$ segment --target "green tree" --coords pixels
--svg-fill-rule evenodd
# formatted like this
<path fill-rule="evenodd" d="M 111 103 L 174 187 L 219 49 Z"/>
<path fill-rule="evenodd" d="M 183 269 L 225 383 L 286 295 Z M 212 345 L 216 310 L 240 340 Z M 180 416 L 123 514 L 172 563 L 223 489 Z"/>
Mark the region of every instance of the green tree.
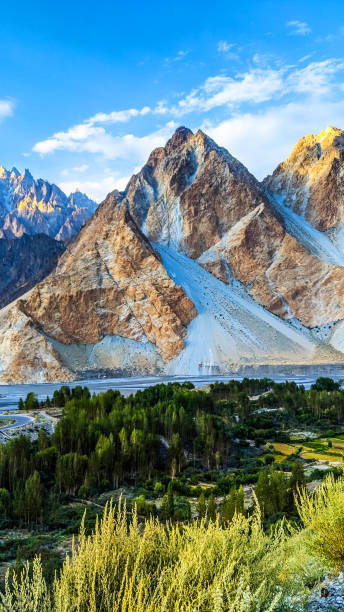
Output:
<path fill-rule="evenodd" d="M 161 507 L 161 517 L 165 520 L 172 520 L 174 517 L 174 496 L 172 487 L 172 483 L 170 482 L 168 486 L 167 495 L 164 496 Z"/>
<path fill-rule="evenodd" d="M 43 507 L 43 495 L 42 486 L 39 474 L 36 470 L 26 481 L 25 486 L 24 501 L 25 509 L 25 513 L 27 522 L 35 522 L 37 523 L 41 520 Z"/>
<path fill-rule="evenodd" d="M 207 510 L 207 506 L 205 496 L 203 490 L 198 499 L 196 508 L 198 514 L 198 518 L 201 519 L 206 517 Z"/>
<path fill-rule="evenodd" d="M 215 522 L 217 513 L 217 508 L 214 496 L 215 495 L 211 494 L 208 501 L 207 506 L 207 519 Z"/>
<path fill-rule="evenodd" d="M 221 505 L 221 517 L 224 522 L 229 522 L 232 520 L 235 513 L 239 513 L 244 514 L 244 495 L 243 488 L 241 485 L 238 491 L 234 486 L 230 491 L 228 496 L 224 499 Z"/>
<path fill-rule="evenodd" d="M 39 409 L 39 404 L 38 400 L 37 395 L 32 392 L 29 392 L 25 400 L 25 409 L 30 411 Z"/>

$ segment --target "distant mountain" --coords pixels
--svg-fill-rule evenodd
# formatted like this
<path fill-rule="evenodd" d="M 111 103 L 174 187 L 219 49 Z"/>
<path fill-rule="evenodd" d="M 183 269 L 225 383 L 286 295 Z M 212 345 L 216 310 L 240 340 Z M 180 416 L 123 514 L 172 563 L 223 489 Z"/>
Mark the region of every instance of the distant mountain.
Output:
<path fill-rule="evenodd" d="M 63 242 L 59 242 L 43 234 L 39 234 L 32 236 L 25 234 L 21 238 L 15 239 L 0 239 L 0 308 L 2 308 L 23 294 L 28 291 L 47 276 L 57 264 L 58 257 L 63 253 L 65 247 Z"/>
<path fill-rule="evenodd" d="M 73 193 L 68 197 L 55 185 L 41 179 L 35 180 L 27 168 L 22 174 L 14 167 L 10 172 L 0 165 L 0 238 L 18 238 L 25 234 L 32 235 L 42 233 L 58 240 L 65 240 L 76 234 L 81 227 L 96 210 L 97 204 L 85 195 L 79 192 Z"/>
<path fill-rule="evenodd" d="M 229 372 L 241 365 L 326 363 L 344 360 L 344 255 L 326 233 L 281 198 L 278 170 L 262 184 L 257 181 L 240 162 L 200 131 L 194 134 L 186 128 L 179 128 L 165 146 L 154 150 L 142 170 L 131 178 L 125 191 L 110 194 L 69 245 L 50 275 L 24 296 L 0 311 L 0 379 L 4 382 L 71 380 L 92 369 L 130 374 L 144 373 L 197 374 Z M 339 151 L 337 172 L 328 172 L 328 193 L 334 195 L 344 164 Z M 295 166 L 295 175 L 312 172 L 304 162 Z M 337 207 L 344 206 L 338 194 Z"/>

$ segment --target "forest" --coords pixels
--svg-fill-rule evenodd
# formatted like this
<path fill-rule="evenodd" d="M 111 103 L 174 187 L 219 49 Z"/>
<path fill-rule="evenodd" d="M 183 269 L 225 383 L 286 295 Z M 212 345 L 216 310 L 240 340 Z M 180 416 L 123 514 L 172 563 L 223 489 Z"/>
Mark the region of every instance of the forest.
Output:
<path fill-rule="evenodd" d="M 143 485 L 157 494 L 169 491 L 184 497 L 199 497 L 201 507 L 204 498 L 218 495 L 235 497 L 243 484 L 256 483 L 256 493 L 268 516 L 293 510 L 293 492 L 299 483 L 304 481 L 303 464 L 296 455 L 284 464 L 274 464 L 274 457 L 267 447 L 269 441 L 290 442 L 289 428 L 311 424 L 322 432 L 340 428 L 344 417 L 344 394 L 339 383 L 325 378 L 318 380 L 308 391 L 292 382 L 276 384 L 268 379 L 246 379 L 212 384 L 207 391 L 194 389 L 190 382 L 155 385 L 126 398 L 112 390 L 92 396 L 87 388 L 63 386 L 44 402 L 44 407 L 61 406 L 64 411 L 51 438 L 41 429 L 35 442 L 23 435 L 0 446 L 0 520 L 3 527 L 14 524 L 49 522 L 52 510 L 63 496 L 91 497 L 104 491 L 116 489 L 124 483 Z M 19 409 L 34 410 L 40 407 L 37 400 L 31 392 L 19 405 Z M 201 489 L 199 479 L 216 483 L 214 488 Z M 143 514 L 148 513 L 141 495 L 137 501 Z M 187 517 L 189 507 L 184 503 Z M 148 512 L 156 512 L 151 505 Z"/>
<path fill-rule="evenodd" d="M 51 437 L 41 428 L 35 441 L 21 435 L 0 446 L 0 527 L 2 535 L 9 529 L 28 534 L 25 542 L 14 536 L 0 541 L 0 562 L 10 564 L 7 590 L 15 587 L 14 569 L 19 576 L 28 559 L 27 581 L 39 555 L 42 559 L 42 579 L 49 589 L 64 560 L 59 550 L 69 534 L 78 532 L 85 507 L 87 511 L 83 521 L 83 537 L 87 538 L 94 528 L 98 516 L 119 512 L 122 520 L 133 520 L 142 525 L 155 521 L 166 525 L 191 525 L 193 521 L 203 522 L 207 530 L 213 522 L 220 529 L 231 529 L 238 516 L 251 523 L 258 520 L 256 514 L 259 507 L 259 527 L 266 535 L 279 528 L 281 521 L 290 520 L 293 528 L 302 526 L 297 500 L 301 492 L 316 479 L 341 478 L 340 466 L 321 471 L 311 467 L 315 462 L 304 457 L 311 449 L 315 458 L 325 444 L 330 457 L 338 452 L 330 440 L 341 442 L 344 431 L 344 393 L 339 382 L 320 377 L 308 390 L 292 382 L 276 383 L 267 378 L 213 383 L 206 389 L 195 389 L 190 382 L 155 385 L 126 398 L 114 390 L 92 395 L 86 387 L 63 386 L 41 404 L 32 393 L 19 402 L 19 409 L 34 412 L 41 409 L 61 408 L 62 414 Z M 305 442 L 302 437 L 310 427 L 313 433 L 312 441 Z M 286 457 L 278 449 L 292 449 Z M 294 430 L 299 430 L 299 438 L 294 441 Z M 66 551 L 72 554 L 69 544 Z"/>

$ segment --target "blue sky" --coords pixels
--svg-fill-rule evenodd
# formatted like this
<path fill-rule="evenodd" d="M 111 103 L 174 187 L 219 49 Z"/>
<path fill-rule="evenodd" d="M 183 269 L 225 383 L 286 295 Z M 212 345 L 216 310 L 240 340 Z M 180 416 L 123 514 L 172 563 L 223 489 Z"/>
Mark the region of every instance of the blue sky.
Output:
<path fill-rule="evenodd" d="M 142 165 L 153 148 L 162 145 L 178 125 L 204 130 L 239 159 L 261 179 L 288 154 L 298 138 L 309 132 L 318 133 L 329 124 L 344 128 L 344 4 L 343 0 L 263 1 L 162 2 L 60 1 L 1 3 L 0 32 L 0 163 L 7 167 L 30 168 L 34 176 L 55 182 L 68 192 L 77 187 L 100 201 L 114 187 L 123 188 L 130 175 Z"/>

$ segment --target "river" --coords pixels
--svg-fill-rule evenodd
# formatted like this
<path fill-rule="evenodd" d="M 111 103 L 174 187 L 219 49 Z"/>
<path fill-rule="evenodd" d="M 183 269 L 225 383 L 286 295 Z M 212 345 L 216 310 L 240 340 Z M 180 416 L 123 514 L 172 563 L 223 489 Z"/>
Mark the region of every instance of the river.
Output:
<path fill-rule="evenodd" d="M 0 413 L 5 410 L 16 410 L 20 398 L 24 399 L 29 392 L 37 394 L 39 400 L 44 400 L 47 396 L 51 397 L 54 391 L 60 388 L 62 384 L 67 384 L 70 388 L 78 385 L 87 386 L 91 392 L 99 393 L 111 389 L 116 389 L 126 396 L 153 385 L 160 383 L 191 381 L 197 387 L 209 384 L 218 381 L 227 381 L 233 379 L 240 380 L 245 376 L 255 378 L 269 377 L 278 382 L 282 382 L 286 380 L 294 381 L 298 384 L 303 384 L 307 389 L 320 376 L 329 376 L 335 380 L 344 379 L 344 364 L 323 364 L 319 365 L 308 365 L 302 366 L 296 365 L 243 367 L 237 372 L 224 377 L 217 374 L 193 376 L 157 376 L 114 378 L 92 378 L 75 381 L 71 383 L 54 383 L 30 384 L 0 385 Z"/>

